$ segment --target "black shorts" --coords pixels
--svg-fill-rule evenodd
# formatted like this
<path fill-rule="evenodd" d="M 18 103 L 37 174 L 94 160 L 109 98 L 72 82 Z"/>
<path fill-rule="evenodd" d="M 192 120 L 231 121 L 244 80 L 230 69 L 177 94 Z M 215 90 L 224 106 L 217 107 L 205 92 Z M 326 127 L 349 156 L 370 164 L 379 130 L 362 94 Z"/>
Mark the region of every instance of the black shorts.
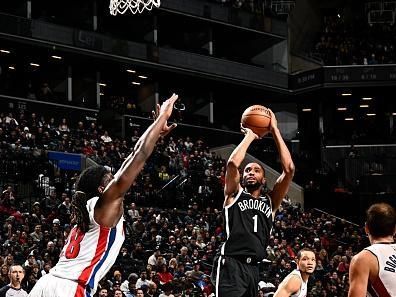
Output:
<path fill-rule="evenodd" d="M 256 261 L 248 257 L 240 257 L 216 256 L 214 262 L 211 278 L 215 288 L 215 297 L 256 297 L 258 292 L 259 273 L 259 269 Z"/>

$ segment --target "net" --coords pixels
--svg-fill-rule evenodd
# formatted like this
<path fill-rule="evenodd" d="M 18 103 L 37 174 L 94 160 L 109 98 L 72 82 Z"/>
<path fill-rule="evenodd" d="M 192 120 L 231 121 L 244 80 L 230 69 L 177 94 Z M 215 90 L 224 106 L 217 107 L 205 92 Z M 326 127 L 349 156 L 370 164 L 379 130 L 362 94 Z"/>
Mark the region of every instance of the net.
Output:
<path fill-rule="evenodd" d="M 145 10 L 150 10 L 154 7 L 152 6 L 159 7 L 160 5 L 160 0 L 111 0 L 110 3 L 110 14 L 112 15 L 123 14 L 127 11 L 129 10 L 134 14 L 138 13 L 142 13 Z"/>

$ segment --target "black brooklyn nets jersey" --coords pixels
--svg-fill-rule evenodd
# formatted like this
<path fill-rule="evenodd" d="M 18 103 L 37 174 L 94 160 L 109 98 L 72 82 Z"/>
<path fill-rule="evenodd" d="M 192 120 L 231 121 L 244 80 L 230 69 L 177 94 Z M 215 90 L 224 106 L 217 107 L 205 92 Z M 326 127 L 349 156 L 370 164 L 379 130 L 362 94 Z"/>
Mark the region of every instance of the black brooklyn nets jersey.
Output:
<path fill-rule="evenodd" d="M 272 206 L 270 197 L 266 196 L 255 198 L 241 188 L 234 200 L 233 204 L 224 207 L 225 229 L 226 229 L 227 239 L 222 247 L 221 254 L 228 256 L 255 256 L 260 261 L 266 257 L 266 249 L 269 240 L 272 227 Z"/>

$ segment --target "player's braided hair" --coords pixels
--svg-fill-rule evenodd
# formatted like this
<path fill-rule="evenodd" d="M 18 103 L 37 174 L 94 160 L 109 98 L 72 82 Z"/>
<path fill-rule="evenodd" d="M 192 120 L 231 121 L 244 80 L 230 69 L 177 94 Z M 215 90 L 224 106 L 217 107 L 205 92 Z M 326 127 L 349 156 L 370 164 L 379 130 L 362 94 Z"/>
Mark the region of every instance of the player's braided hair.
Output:
<path fill-rule="evenodd" d="M 73 223 L 77 225 L 80 230 L 85 233 L 89 230 L 89 222 L 90 224 L 89 214 L 86 205 L 87 201 L 87 197 L 85 193 L 81 191 L 76 191 L 73 196 L 72 203 L 71 202 L 72 210 L 72 211 L 74 215 L 74 219 Z"/>
<path fill-rule="evenodd" d="M 75 216 L 74 220 L 77 225 L 85 234 L 89 229 L 89 216 L 87 208 L 87 201 L 92 198 L 98 196 L 102 196 L 98 189 L 103 183 L 103 178 L 109 171 L 103 166 L 91 166 L 83 171 L 80 175 L 76 183 L 75 187 L 76 191 L 74 195 L 73 194 L 72 205 L 73 211 Z"/>

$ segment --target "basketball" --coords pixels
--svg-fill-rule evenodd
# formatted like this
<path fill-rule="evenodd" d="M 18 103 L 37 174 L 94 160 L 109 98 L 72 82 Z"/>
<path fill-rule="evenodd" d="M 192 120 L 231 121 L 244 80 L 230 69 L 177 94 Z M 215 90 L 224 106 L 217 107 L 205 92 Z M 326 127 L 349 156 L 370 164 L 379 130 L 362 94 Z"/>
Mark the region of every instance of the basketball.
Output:
<path fill-rule="evenodd" d="M 259 105 L 254 105 L 247 108 L 243 113 L 241 119 L 242 126 L 250 129 L 256 134 L 260 137 L 264 136 L 270 129 L 271 115 L 270 111 L 266 107 Z"/>

